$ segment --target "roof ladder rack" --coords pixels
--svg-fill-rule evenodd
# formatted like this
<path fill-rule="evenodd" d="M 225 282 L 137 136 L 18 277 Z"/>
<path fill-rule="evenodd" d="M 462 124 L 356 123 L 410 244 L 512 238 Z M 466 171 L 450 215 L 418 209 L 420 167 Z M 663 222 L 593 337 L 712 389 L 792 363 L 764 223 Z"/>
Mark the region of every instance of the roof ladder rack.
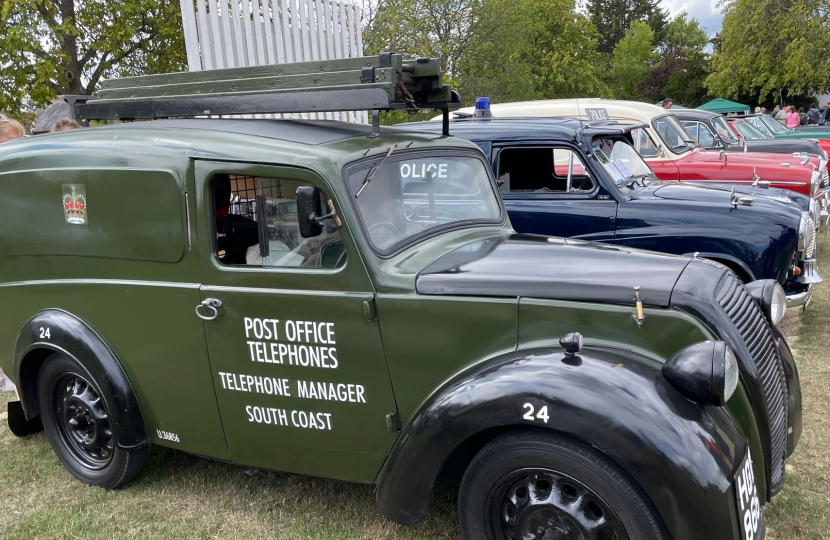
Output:
<path fill-rule="evenodd" d="M 72 105 L 76 119 L 83 121 L 96 120 L 129 120 L 178 117 L 318 112 L 398 110 L 417 111 L 421 109 L 434 109 L 443 111 L 444 134 L 449 135 L 449 110 L 460 107 L 460 97 L 447 85 L 443 84 L 443 74 L 438 59 L 424 58 L 406 60 L 399 54 L 388 52 L 374 56 L 329 60 L 131 77 L 104 80 L 95 100 Z M 373 113 L 374 131 L 379 132 L 379 122 Z"/>

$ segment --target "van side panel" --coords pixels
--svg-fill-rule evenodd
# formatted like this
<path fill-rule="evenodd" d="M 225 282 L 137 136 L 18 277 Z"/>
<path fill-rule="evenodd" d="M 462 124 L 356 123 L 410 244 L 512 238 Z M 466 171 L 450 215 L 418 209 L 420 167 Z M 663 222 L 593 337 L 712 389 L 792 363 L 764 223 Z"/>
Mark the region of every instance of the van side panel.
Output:
<path fill-rule="evenodd" d="M 183 196 L 175 175 L 169 171 L 132 169 L 86 169 L 68 168 L 19 171 L 0 173 L 0 188 L 3 194 L 3 210 L 0 214 L 0 253 L 8 256 L 57 255 L 156 261 L 173 263 L 181 259 L 184 249 L 182 205 Z M 32 219 L 36 219 L 37 227 L 32 227 Z"/>
<path fill-rule="evenodd" d="M 186 157 L 152 147 L 139 153 L 126 148 L 105 152 L 99 144 L 93 152 L 79 146 L 70 151 L 51 147 L 45 137 L 41 153 L 4 161 L 0 184 L 4 195 L 0 200 L 0 306 L 0 364 L 6 374 L 14 374 L 13 357 L 16 338 L 23 325 L 40 310 L 61 309 L 80 319 L 102 338 L 120 364 L 135 392 L 150 442 L 220 459 L 229 459 L 214 390 L 202 321 L 193 310 L 201 302 L 191 160 Z M 64 195 L 70 194 L 72 185 L 85 195 L 84 223 L 68 222 Z M 98 136 L 91 130 L 78 136 Z"/>

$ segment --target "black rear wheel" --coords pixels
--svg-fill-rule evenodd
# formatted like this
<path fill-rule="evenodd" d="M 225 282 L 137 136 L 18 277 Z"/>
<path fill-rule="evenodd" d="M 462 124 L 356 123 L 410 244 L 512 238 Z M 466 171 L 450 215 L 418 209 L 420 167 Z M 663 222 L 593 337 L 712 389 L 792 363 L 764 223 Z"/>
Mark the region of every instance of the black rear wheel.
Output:
<path fill-rule="evenodd" d="M 517 430 L 498 437 L 485 446 L 474 459 L 464 475 L 459 494 L 459 516 L 463 537 L 467 540 L 653 540 L 666 538 L 655 511 L 637 486 L 609 459 L 590 448 L 556 434 L 532 430 Z"/>
<path fill-rule="evenodd" d="M 125 449 L 118 447 L 106 402 L 96 381 L 76 360 L 59 354 L 53 354 L 45 361 L 38 378 L 38 396 L 43 426 L 50 443 L 59 459 L 71 474 L 84 483 L 115 489 L 135 478 L 146 460 L 147 446 Z M 132 414 L 140 414 L 137 410 Z"/>

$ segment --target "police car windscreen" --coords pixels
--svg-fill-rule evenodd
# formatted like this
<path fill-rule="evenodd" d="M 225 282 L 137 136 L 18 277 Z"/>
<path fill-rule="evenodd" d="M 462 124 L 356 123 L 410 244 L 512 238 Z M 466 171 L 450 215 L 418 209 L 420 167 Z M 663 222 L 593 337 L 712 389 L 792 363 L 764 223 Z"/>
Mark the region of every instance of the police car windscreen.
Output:
<path fill-rule="evenodd" d="M 371 174 L 371 180 L 354 200 L 370 241 L 377 250 L 386 251 L 409 240 L 436 229 L 456 226 L 460 222 L 501 222 L 501 208 L 483 162 L 479 159 L 455 156 L 414 158 L 393 155 Z M 369 174 L 379 163 L 374 162 L 351 172 L 347 180 L 352 195 L 357 194 Z"/>

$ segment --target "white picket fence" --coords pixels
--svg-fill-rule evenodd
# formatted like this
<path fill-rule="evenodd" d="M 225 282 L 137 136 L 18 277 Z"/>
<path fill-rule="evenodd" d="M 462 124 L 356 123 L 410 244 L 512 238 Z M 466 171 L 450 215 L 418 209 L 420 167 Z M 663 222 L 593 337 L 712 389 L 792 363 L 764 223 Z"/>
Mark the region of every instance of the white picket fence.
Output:
<path fill-rule="evenodd" d="M 356 57 L 362 56 L 361 12 L 357 6 L 346 0 L 180 0 L 189 70 L 194 71 Z M 367 113 L 317 113 L 303 116 L 367 122 Z"/>

